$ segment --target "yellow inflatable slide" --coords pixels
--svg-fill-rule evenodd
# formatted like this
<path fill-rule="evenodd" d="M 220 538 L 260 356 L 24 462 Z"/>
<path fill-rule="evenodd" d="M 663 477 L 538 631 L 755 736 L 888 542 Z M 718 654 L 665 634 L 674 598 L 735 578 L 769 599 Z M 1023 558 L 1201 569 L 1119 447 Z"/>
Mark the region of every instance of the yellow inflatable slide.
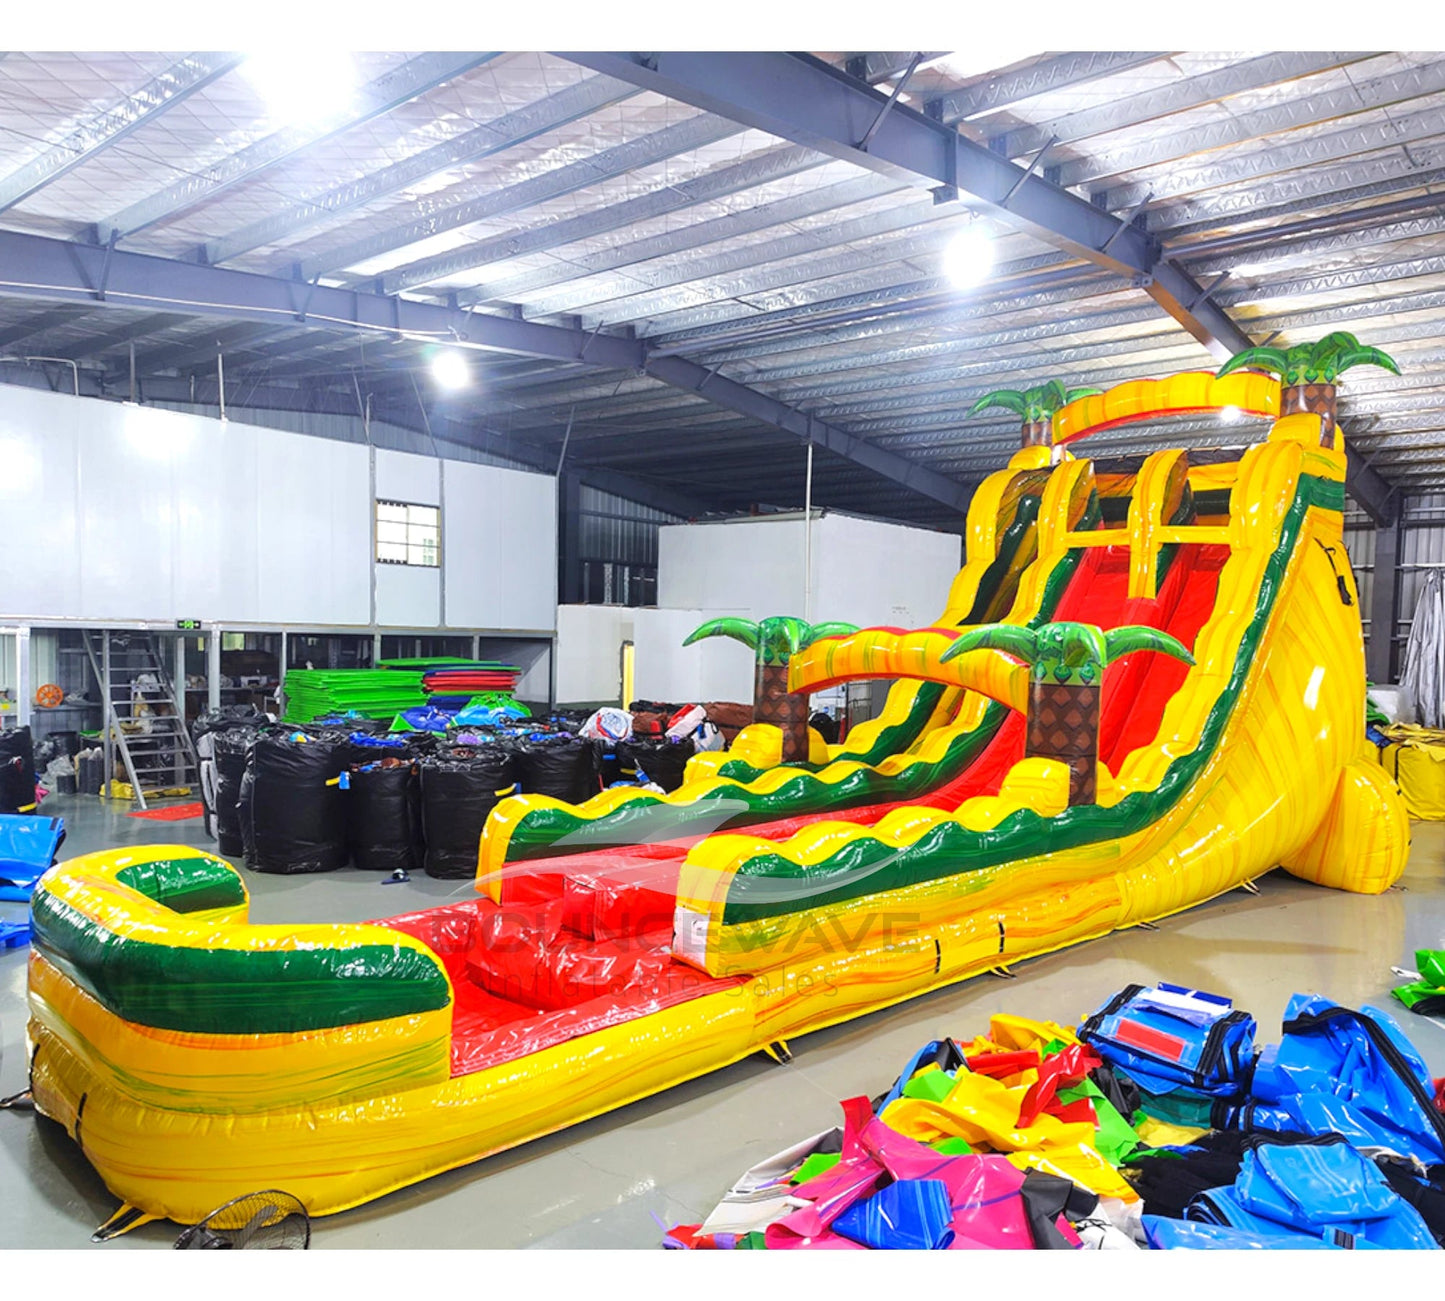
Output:
<path fill-rule="evenodd" d="M 1162 917 L 1239 886 L 1278 866 L 1324 886 L 1378 893 L 1401 874 L 1409 830 L 1397 789 L 1363 751 L 1364 675 L 1360 612 L 1342 540 L 1345 458 L 1313 413 L 1280 416 L 1266 439 L 1237 458 L 1169 451 L 1099 466 L 1060 447 L 1022 449 L 1011 472 L 1038 484 L 1037 534 L 1005 607 L 924 630 L 877 629 L 818 643 L 792 660 L 793 690 L 884 672 L 951 697 L 986 734 L 946 780 L 852 808 L 828 807 L 705 836 L 536 857 L 483 854 L 473 899 L 358 925 L 252 925 L 244 879 L 223 859 L 183 846 L 130 847 L 73 859 L 49 871 L 34 894 L 29 990 L 33 1096 L 40 1111 L 62 1124 L 123 1204 L 115 1228 L 162 1216 L 189 1223 L 245 1191 L 284 1188 L 316 1214 L 333 1213 L 768 1049 L 782 1058 L 789 1038 L 1046 951 Z M 1186 407 L 1239 404 L 1238 388 L 1203 376 L 1082 399 L 1068 432 Z M 1252 412 L 1278 414 L 1279 385 L 1253 374 Z"/>

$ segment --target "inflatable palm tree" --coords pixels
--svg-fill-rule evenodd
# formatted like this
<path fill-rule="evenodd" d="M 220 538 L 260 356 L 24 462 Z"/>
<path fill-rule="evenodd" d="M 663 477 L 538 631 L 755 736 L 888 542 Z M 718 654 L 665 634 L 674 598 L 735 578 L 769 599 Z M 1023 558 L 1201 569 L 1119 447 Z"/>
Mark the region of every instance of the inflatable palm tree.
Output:
<path fill-rule="evenodd" d="M 970 416 L 990 407 L 998 407 L 1012 412 L 1021 418 L 1021 446 L 1050 445 L 1053 415 L 1060 409 L 1076 399 L 1101 393 L 1099 388 L 1067 388 L 1057 379 L 1045 383 L 1022 391 L 1005 389 L 993 391 L 978 400 L 971 409 Z"/>
<path fill-rule="evenodd" d="M 1055 622 L 1036 629 L 1006 624 L 989 625 L 963 633 L 939 658 L 942 663 L 974 649 L 996 649 L 1031 666 L 1027 726 L 1026 756 L 1061 760 L 1069 769 L 1069 805 L 1095 802 L 1101 686 L 1105 667 L 1120 657 L 1144 650 L 1168 654 L 1192 666 L 1193 656 L 1177 639 L 1159 630 L 1135 625 L 1103 631 L 1096 626 L 1072 622 Z"/>
<path fill-rule="evenodd" d="M 788 668 L 792 655 L 820 640 L 858 632 L 856 626 L 838 621 L 812 625 L 796 617 L 774 616 L 756 622 L 736 617 L 722 617 L 705 622 L 685 639 L 684 646 L 714 635 L 729 637 L 751 648 L 756 654 L 754 721 L 778 726 L 782 732 L 782 763 L 807 761 L 809 750 L 807 730 L 807 696 L 802 694 L 795 695 L 788 690 Z"/>
<path fill-rule="evenodd" d="M 1398 375 L 1398 366 L 1390 356 L 1378 348 L 1361 346 L 1353 334 L 1338 330 L 1311 344 L 1300 344 L 1289 348 L 1253 347 L 1235 354 L 1217 372 L 1219 378 L 1241 368 L 1254 368 L 1277 374 L 1282 381 L 1280 415 L 1311 413 L 1321 416 L 1321 446 L 1334 447 L 1336 427 L 1336 381 L 1347 369 L 1364 364 L 1378 366 Z"/>

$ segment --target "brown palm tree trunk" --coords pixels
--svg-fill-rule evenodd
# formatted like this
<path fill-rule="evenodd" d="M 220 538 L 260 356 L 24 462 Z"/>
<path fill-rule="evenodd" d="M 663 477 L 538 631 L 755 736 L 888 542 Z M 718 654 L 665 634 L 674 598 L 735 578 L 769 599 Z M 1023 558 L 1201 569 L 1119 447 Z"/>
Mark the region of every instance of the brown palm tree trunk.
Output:
<path fill-rule="evenodd" d="M 807 762 L 809 750 L 807 724 L 807 695 L 788 691 L 788 668 L 786 664 L 766 664 L 760 661 L 756 665 L 754 709 L 754 722 L 777 725 L 782 731 L 782 750 L 781 759 L 782 763 Z"/>
<path fill-rule="evenodd" d="M 1331 448 L 1335 445 L 1336 421 L 1336 386 L 1332 384 L 1313 383 L 1285 386 L 1281 392 L 1280 416 L 1308 413 L 1321 416 L 1321 446 Z"/>
<path fill-rule="evenodd" d="M 1050 423 L 1046 421 L 1026 421 L 1022 423 L 1021 436 L 1021 446 L 1025 447 L 1034 446 L 1046 446 L 1050 444 Z"/>
<path fill-rule="evenodd" d="M 1098 685 L 1032 681 L 1030 687 L 1026 757 L 1042 757 L 1062 761 L 1069 769 L 1069 806 L 1094 803 L 1096 796 L 1100 694 Z"/>

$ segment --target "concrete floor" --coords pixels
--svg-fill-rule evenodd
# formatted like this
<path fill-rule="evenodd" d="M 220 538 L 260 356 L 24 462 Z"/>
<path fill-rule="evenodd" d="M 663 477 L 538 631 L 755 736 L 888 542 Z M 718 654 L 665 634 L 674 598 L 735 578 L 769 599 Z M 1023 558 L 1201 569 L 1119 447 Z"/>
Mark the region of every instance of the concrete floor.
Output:
<path fill-rule="evenodd" d="M 1347 1007 L 1369 1002 L 1394 1010 L 1436 1075 L 1445 1074 L 1445 1025 L 1391 1007 L 1392 964 L 1413 967 L 1413 950 L 1445 943 L 1445 824 L 1415 824 L 1412 859 L 1400 887 L 1372 899 L 1319 889 L 1277 872 L 1261 881 L 1259 896 L 1238 892 L 1163 922 L 1157 931 L 1132 930 L 1020 965 L 1015 981 L 984 977 L 792 1042 L 796 1060 L 785 1068 L 759 1057 L 314 1225 L 313 1247 L 657 1247 L 662 1223 L 700 1220 L 739 1173 L 755 1161 L 838 1121 L 837 1099 L 882 1091 L 921 1042 L 947 1034 L 963 1038 L 985 1031 L 990 1014 L 1002 1010 L 1073 1023 L 1127 982 L 1162 979 L 1228 994 L 1260 1021 L 1260 1042 L 1275 1041 L 1286 1000 L 1295 990 L 1323 993 Z M 0 1112 L 0 1247 L 82 1247 L 116 1202 L 62 1130 L 29 1113 Z M 349 871 L 319 876 L 283 877 L 248 874 L 254 921 L 364 920 L 466 895 L 471 883 L 418 879 L 384 887 L 375 875 Z M 67 818 L 66 856 L 127 843 L 182 842 L 210 848 L 199 822 L 166 823 L 131 818 L 88 797 L 48 800 L 45 810 Z M 0 1097 L 26 1084 L 24 1036 L 25 949 L 0 954 Z M 170 1246 L 177 1229 L 156 1223 L 118 1240 L 107 1249 Z M 0 903 L 0 917 L 12 917 L 23 907 Z"/>

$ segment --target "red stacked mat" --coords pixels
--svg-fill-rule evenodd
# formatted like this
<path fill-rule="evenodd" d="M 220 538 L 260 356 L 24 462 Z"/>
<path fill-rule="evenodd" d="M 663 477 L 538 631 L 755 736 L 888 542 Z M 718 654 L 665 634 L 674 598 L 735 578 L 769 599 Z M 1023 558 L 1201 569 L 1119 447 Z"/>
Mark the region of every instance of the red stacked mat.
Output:
<path fill-rule="evenodd" d="M 433 670 L 423 676 L 423 687 L 428 693 L 440 695 L 461 695 L 485 692 L 514 692 L 520 672 L 518 666 L 498 665 Z"/>

